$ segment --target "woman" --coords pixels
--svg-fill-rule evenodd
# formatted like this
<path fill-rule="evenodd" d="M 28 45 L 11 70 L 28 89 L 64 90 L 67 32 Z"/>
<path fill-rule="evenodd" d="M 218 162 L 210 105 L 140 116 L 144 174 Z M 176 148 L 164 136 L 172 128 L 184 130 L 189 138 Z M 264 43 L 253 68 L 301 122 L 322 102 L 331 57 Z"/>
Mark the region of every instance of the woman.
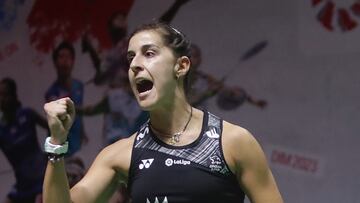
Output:
<path fill-rule="evenodd" d="M 139 105 L 145 110 L 149 112 L 150 118 L 137 133 L 128 138 L 119 141 L 102 150 L 83 179 L 69 191 L 65 174 L 63 159 L 61 153 L 50 154 L 51 160 L 48 164 L 44 185 L 44 202 L 102 202 L 107 200 L 116 189 L 117 185 L 121 182 L 127 183 L 131 199 L 133 203 L 161 202 L 165 203 L 192 202 L 227 202 L 243 202 L 245 193 L 253 203 L 282 202 L 281 196 L 268 166 L 263 152 L 258 144 L 248 131 L 238 126 L 228 123 L 209 113 L 201 111 L 190 106 L 186 99 L 185 88 L 190 66 L 190 61 L 187 53 L 189 45 L 183 34 L 167 25 L 157 23 L 142 26 L 131 35 L 127 54 L 130 66 L 128 73 L 131 86 Z M 62 144 L 66 142 L 66 136 L 74 117 L 74 107 L 71 99 L 66 98 L 45 104 L 44 108 L 48 116 L 48 120 L 52 136 L 45 148 L 50 145 L 63 149 Z"/>

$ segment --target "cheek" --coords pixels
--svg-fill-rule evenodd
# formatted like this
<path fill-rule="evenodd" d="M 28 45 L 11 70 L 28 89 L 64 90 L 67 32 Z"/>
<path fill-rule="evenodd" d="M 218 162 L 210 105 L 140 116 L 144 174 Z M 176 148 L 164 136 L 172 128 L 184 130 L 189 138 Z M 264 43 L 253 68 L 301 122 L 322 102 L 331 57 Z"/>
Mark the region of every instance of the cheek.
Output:
<path fill-rule="evenodd" d="M 135 85 L 134 84 L 134 80 L 133 82 L 134 75 L 132 71 L 130 70 L 129 69 L 128 73 L 127 77 L 128 75 L 128 80 L 131 86 Z"/>
<path fill-rule="evenodd" d="M 151 73 L 152 74 L 162 80 L 170 80 L 174 79 L 174 64 L 170 61 L 159 61 L 148 65 L 150 66 L 147 67 L 151 67 L 149 70 Z"/>
<path fill-rule="evenodd" d="M 154 79 L 155 83 L 159 85 L 160 87 L 165 88 L 169 86 L 171 86 L 170 85 L 174 79 L 174 74 L 172 70 L 168 67 L 159 67 L 159 68 L 151 72 L 152 76 Z"/>

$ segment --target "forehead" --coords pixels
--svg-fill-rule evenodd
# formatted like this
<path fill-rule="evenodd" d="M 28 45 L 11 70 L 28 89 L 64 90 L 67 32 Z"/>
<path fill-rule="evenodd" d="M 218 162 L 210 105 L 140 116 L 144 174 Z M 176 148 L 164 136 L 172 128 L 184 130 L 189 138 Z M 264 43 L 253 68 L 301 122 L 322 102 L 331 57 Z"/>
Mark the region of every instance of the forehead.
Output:
<path fill-rule="evenodd" d="M 137 33 L 130 39 L 129 44 L 129 51 L 134 51 L 141 48 L 145 45 L 152 45 L 160 47 L 163 47 L 164 45 L 161 35 L 158 31 L 152 30 L 145 30 L 147 31 L 142 31 L 138 33 Z"/>

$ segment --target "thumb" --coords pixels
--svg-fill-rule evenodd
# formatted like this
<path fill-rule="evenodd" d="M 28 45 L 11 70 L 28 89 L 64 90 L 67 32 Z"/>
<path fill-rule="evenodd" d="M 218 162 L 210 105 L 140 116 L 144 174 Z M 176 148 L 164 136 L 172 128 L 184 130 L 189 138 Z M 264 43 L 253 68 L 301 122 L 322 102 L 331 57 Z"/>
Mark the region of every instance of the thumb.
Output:
<path fill-rule="evenodd" d="M 67 113 L 58 118 L 62 121 L 63 125 L 64 123 L 64 128 L 68 130 L 71 128 L 73 121 L 74 123 L 75 115 L 75 107 L 73 102 L 69 97 L 65 98 L 66 104 L 66 109 Z"/>

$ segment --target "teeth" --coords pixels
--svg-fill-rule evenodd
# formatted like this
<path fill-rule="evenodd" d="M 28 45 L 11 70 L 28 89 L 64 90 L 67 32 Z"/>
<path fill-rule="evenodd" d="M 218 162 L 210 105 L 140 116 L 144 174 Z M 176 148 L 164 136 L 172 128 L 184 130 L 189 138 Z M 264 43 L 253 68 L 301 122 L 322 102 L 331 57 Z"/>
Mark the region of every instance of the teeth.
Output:
<path fill-rule="evenodd" d="M 137 78 L 136 80 L 135 78 L 135 83 L 138 84 L 145 80 L 148 80 L 144 78 Z"/>

